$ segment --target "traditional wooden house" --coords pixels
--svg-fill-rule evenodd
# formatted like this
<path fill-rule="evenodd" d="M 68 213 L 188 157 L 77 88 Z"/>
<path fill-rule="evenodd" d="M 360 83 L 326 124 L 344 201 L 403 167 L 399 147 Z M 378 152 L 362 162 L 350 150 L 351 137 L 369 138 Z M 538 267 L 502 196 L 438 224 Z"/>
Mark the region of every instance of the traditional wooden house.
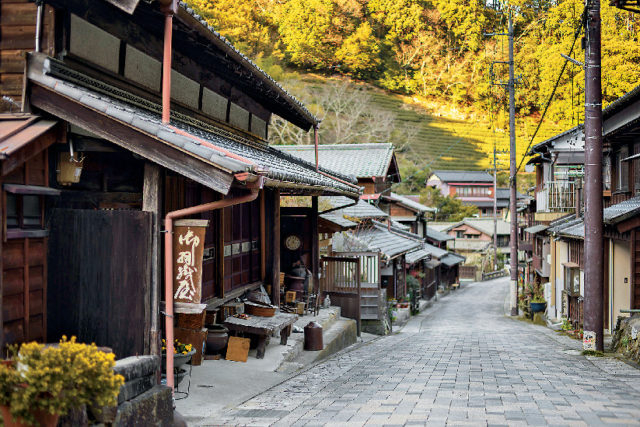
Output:
<path fill-rule="evenodd" d="M 390 192 L 389 194 L 383 194 L 379 200 L 378 205 L 381 209 L 388 213 L 391 219 L 404 226 L 412 233 L 416 234 L 422 237 L 426 237 L 426 227 L 431 215 L 435 213 L 436 209 L 424 205 L 416 201 L 409 197 Z"/>
<path fill-rule="evenodd" d="M 455 238 L 447 242 L 447 249 L 463 256 L 467 259 L 467 263 L 474 263 L 480 260 L 493 243 L 494 229 L 494 221 L 490 218 L 466 218 L 463 220 L 449 225 L 441 231 Z M 497 238 L 498 252 L 507 256 L 509 253 L 510 229 L 509 223 L 501 219 L 497 219 Z"/>
<path fill-rule="evenodd" d="M 209 221 L 201 243 L 203 257 L 201 293 L 180 292 L 183 300 L 205 303 L 212 309 L 262 284 L 272 285 L 272 300 L 279 302 L 281 263 L 286 262 L 283 245 L 289 235 L 303 233 L 295 255 L 305 257 L 317 278 L 319 249 L 318 237 L 318 195 L 347 196 L 357 201 L 360 191 L 356 179 L 325 169 L 270 147 L 266 142 L 269 120 L 274 113 L 307 131 L 319 122 L 306 108 L 196 15 L 186 4 L 174 2 L 124 2 L 73 0 L 46 0 L 39 6 L 2 0 L 3 17 L 0 38 L 1 56 L 13 59 L 0 69 L 3 82 L 20 74 L 20 92 L 7 92 L 25 113 L 16 113 L 12 103 L 2 105 L 15 112 L 0 118 L 0 165 L 2 176 L 2 345 L 28 340 L 55 341 L 64 334 L 113 348 L 118 358 L 136 354 L 159 354 L 163 275 L 167 338 L 172 341 L 173 278 L 187 273 L 180 265 L 174 270 L 173 235 L 175 220 L 185 218 Z M 295 213 L 280 210 L 280 195 L 312 196 L 311 208 Z"/>
<path fill-rule="evenodd" d="M 381 193 L 389 193 L 392 184 L 401 182 L 399 169 L 392 144 L 388 143 L 376 143 L 372 144 L 322 144 L 318 146 L 318 158 L 319 164 L 328 169 L 341 174 L 357 178 L 358 184 L 364 188 L 363 199 L 375 200 L 379 198 Z M 285 152 L 299 157 L 310 162 L 315 162 L 315 145 L 284 145 L 276 147 Z"/>

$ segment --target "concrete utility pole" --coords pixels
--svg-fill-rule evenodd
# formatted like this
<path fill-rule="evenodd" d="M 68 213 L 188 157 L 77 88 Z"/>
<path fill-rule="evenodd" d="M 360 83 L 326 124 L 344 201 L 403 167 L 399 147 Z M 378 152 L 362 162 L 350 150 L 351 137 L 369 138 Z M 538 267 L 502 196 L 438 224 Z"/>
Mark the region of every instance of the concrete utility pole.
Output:
<path fill-rule="evenodd" d="M 587 0 L 585 32 L 586 39 L 585 52 L 585 179 L 584 187 L 585 195 L 585 256 L 584 343 L 585 349 L 603 350 L 603 220 L 602 179 L 602 103 L 601 80 L 601 33 L 600 0 Z M 592 345 L 595 338 L 595 347 Z"/>
<path fill-rule="evenodd" d="M 508 84 L 509 98 L 510 157 L 510 203 L 511 225 L 510 233 L 511 249 L 510 255 L 511 273 L 511 316 L 518 316 L 518 263 L 517 219 L 516 163 L 516 148 L 515 125 L 515 82 L 514 59 L 514 34 L 512 14 L 511 8 L 508 13 L 509 64 L 509 80 Z"/>

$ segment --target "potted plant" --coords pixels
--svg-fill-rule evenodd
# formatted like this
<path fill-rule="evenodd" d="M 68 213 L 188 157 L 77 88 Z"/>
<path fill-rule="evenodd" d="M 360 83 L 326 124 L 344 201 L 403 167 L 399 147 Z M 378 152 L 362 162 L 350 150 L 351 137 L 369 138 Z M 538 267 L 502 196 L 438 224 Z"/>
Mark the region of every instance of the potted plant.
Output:
<path fill-rule="evenodd" d="M 531 313 L 544 312 L 546 308 L 546 301 L 543 296 L 538 295 L 536 295 L 531 299 L 530 304 Z"/>
<path fill-rule="evenodd" d="M 113 371 L 115 364 L 115 354 L 102 352 L 93 344 L 89 345 L 77 343 L 74 336 L 69 341 L 64 336 L 58 345 L 48 346 L 34 342 L 22 344 L 19 348 L 14 347 L 12 357 L 0 365 L 0 408 L 5 426 L 21 426 L 32 425 L 55 426 L 59 416 L 65 415 L 71 410 L 87 407 L 99 415 L 104 408 L 117 406 L 117 396 L 125 379 Z"/>
<path fill-rule="evenodd" d="M 181 366 L 189 362 L 196 351 L 191 344 L 185 344 L 175 339 L 173 348 L 174 356 L 174 370 L 178 370 Z M 162 343 L 162 366 L 164 370 L 166 366 L 166 342 L 163 338 Z"/>

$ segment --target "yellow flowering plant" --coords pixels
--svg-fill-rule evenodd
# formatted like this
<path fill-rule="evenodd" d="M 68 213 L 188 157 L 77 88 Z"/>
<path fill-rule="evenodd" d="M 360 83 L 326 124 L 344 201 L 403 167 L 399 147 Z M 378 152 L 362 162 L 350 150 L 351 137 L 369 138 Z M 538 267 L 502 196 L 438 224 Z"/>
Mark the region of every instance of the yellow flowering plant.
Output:
<path fill-rule="evenodd" d="M 174 354 L 181 354 L 185 355 L 192 351 L 193 347 L 192 344 L 186 344 L 182 343 L 176 339 L 174 341 Z M 166 343 L 165 339 L 162 339 L 162 352 L 166 354 Z"/>
<path fill-rule="evenodd" d="M 14 354 L 11 359 L 0 364 L 0 404 L 8 406 L 14 419 L 21 418 L 25 423 L 35 424 L 33 410 L 42 410 L 52 414 L 65 415 L 72 409 L 84 406 L 95 408 L 115 406 L 120 388 L 124 382 L 124 378 L 114 373 L 115 354 L 102 352 L 93 344 L 77 343 L 75 336 L 68 340 L 65 336 L 57 346 L 47 346 L 34 342 L 22 344 L 18 349 L 14 349 Z"/>

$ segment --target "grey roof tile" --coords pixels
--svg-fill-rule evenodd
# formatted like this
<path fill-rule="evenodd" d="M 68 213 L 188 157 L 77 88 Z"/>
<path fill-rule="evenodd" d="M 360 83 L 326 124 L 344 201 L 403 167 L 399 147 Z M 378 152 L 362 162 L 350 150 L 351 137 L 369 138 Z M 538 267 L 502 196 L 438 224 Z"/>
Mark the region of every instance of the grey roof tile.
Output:
<path fill-rule="evenodd" d="M 394 201 L 398 202 L 400 204 L 405 206 L 410 209 L 421 213 L 428 212 L 435 212 L 436 210 L 435 208 L 429 207 L 422 204 L 402 195 L 395 193 L 391 192 L 389 198 Z"/>
<path fill-rule="evenodd" d="M 348 240 L 347 244 L 351 246 L 350 250 L 380 251 L 387 260 L 393 259 L 407 252 L 422 247 L 421 243 L 388 230 L 386 227 L 373 223 L 367 227 L 348 233 Z"/>
<path fill-rule="evenodd" d="M 374 143 L 372 144 L 323 144 L 318 146 L 318 163 L 324 167 L 342 174 L 359 178 L 366 178 L 386 176 L 394 153 L 392 143 Z M 276 147 L 283 151 L 297 156 L 315 164 L 315 145 L 281 145 Z"/>
<path fill-rule="evenodd" d="M 433 240 L 441 242 L 450 240 L 454 239 L 454 237 L 442 232 L 437 230 L 433 227 L 427 226 L 427 237 Z"/>
<path fill-rule="evenodd" d="M 462 256 L 457 254 L 450 253 L 443 257 L 440 261 L 441 263 L 449 267 L 459 264 L 465 261 L 467 259 L 466 258 Z"/>
<path fill-rule="evenodd" d="M 437 170 L 432 173 L 437 176 L 441 181 L 446 182 L 470 182 L 493 183 L 493 177 L 489 173 L 482 171 L 475 171 L 453 170 Z"/>
<path fill-rule="evenodd" d="M 327 221 L 331 222 L 343 228 L 351 228 L 357 226 L 357 223 L 354 222 L 347 219 L 341 214 L 335 211 L 324 214 L 318 215 L 323 219 Z"/>
<path fill-rule="evenodd" d="M 114 118 L 123 117 L 131 118 L 131 126 L 138 130 L 157 137 L 166 143 L 184 149 L 196 157 L 217 163 L 223 168 L 233 172 L 250 171 L 262 174 L 273 180 L 318 187 L 322 187 L 327 193 L 359 195 L 359 191 L 355 188 L 323 175 L 317 172 L 314 165 L 280 151 L 266 144 L 253 141 L 245 137 L 197 120 L 176 114 L 172 115 L 171 125 L 190 135 L 186 136 L 178 134 L 175 130 L 162 123 L 160 106 L 147 101 L 119 89 L 100 84 L 100 91 L 63 80 L 56 77 L 55 91 L 72 95 L 80 103 L 102 111 Z M 98 82 L 91 78 L 75 73 L 82 78 L 83 84 L 98 86 Z M 30 78 L 36 81 L 46 80 L 52 77 L 30 72 Z M 226 151 L 247 160 L 239 160 L 226 156 L 220 156 L 221 151 Z M 212 146 L 203 145 L 200 140 L 204 141 Z M 348 181 L 350 177 L 338 177 Z M 125 102 L 120 99 L 127 99 L 131 102 Z"/>
<path fill-rule="evenodd" d="M 430 257 L 431 256 L 430 252 L 424 249 L 417 249 L 406 254 L 405 256 L 405 260 L 408 264 L 412 264 Z"/>
<path fill-rule="evenodd" d="M 603 212 L 603 221 L 608 224 L 615 224 L 637 215 L 640 214 L 640 196 L 637 196 L 604 209 Z"/>
<path fill-rule="evenodd" d="M 359 198 L 356 205 L 337 210 L 335 212 L 347 217 L 363 219 L 366 218 L 384 218 L 388 217 L 388 214 L 378 208 Z M 353 204 L 353 200 L 347 197 L 341 196 L 332 196 L 328 197 L 321 197 L 320 200 L 327 202 L 334 208 L 336 208 Z"/>

